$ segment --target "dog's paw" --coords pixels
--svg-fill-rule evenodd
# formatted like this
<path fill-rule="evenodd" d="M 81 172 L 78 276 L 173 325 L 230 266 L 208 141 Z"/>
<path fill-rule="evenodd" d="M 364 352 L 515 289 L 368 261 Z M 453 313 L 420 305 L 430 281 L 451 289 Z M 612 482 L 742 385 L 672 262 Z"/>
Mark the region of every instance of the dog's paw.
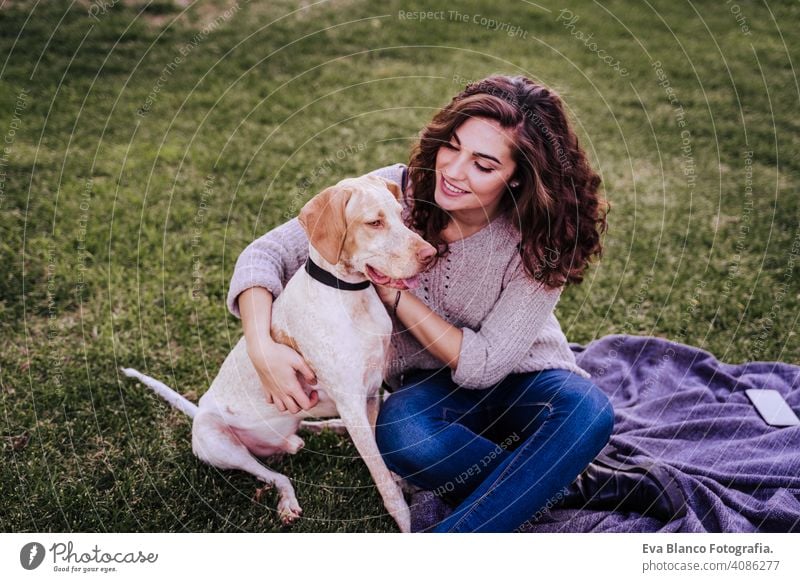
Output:
<path fill-rule="evenodd" d="M 260 503 L 262 498 L 265 493 L 273 488 L 273 484 L 268 483 L 263 486 L 256 489 L 255 493 L 253 498 L 255 502 Z"/>
<path fill-rule="evenodd" d="M 421 488 L 407 481 L 395 473 L 390 471 L 390 475 L 391 474 L 395 482 L 404 496 L 409 497 L 415 493 L 422 490 Z"/>
<path fill-rule="evenodd" d="M 285 450 L 290 454 L 295 454 L 304 447 L 305 444 L 302 438 L 295 434 L 287 437 L 286 442 L 286 446 Z"/>
<path fill-rule="evenodd" d="M 411 520 L 410 511 L 408 505 L 404 503 L 399 503 L 391 507 L 387 508 L 399 527 L 401 533 L 411 533 Z"/>
<path fill-rule="evenodd" d="M 285 525 L 292 525 L 302 514 L 302 510 L 295 498 L 282 497 L 278 504 L 278 511 L 281 522 Z"/>

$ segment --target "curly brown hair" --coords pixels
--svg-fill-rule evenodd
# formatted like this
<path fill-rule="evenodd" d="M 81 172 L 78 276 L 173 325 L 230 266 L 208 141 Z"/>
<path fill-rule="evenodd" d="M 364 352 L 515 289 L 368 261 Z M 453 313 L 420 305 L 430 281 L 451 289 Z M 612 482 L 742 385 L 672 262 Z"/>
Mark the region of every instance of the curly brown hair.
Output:
<path fill-rule="evenodd" d="M 468 85 L 448 105 L 439 111 L 422 131 L 411 152 L 408 176 L 416 199 L 426 203 L 412 205 L 411 224 L 424 238 L 438 249 L 437 260 L 449 253 L 449 246 L 441 234 L 449 222 L 448 213 L 434 202 L 436 157 L 440 146 L 449 143 L 454 131 L 469 118 L 495 119 L 502 128 L 510 130 L 515 146 L 513 154 L 517 169 L 509 182 L 519 181 L 516 187 L 508 185 L 499 210 L 508 215 L 521 234 L 520 250 L 527 275 L 551 288 L 570 283 L 581 283 L 591 258 L 602 256 L 601 234 L 607 229 L 606 215 L 610 209 L 608 202 L 599 195 L 600 177 L 591 168 L 565 113 L 560 96 L 554 91 L 521 76 L 494 75 Z"/>

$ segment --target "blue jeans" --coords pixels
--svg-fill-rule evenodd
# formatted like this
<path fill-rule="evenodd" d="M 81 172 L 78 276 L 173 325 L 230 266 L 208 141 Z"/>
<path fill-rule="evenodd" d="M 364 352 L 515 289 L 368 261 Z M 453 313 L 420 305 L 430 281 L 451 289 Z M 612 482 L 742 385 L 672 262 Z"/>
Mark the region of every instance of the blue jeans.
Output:
<path fill-rule="evenodd" d="M 567 370 L 555 369 L 510 375 L 491 389 L 462 389 L 452 381 L 450 368 L 438 370 L 416 370 L 405 375 L 403 386 L 389 396 L 381 409 L 376 426 L 376 440 L 387 466 L 410 483 L 434 492 L 456 506 L 454 512 L 430 530 L 437 532 L 509 532 L 515 530 L 548 504 L 556 505 L 560 494 L 599 453 L 608 442 L 614 423 L 613 409 L 606 395 L 590 381 Z"/>

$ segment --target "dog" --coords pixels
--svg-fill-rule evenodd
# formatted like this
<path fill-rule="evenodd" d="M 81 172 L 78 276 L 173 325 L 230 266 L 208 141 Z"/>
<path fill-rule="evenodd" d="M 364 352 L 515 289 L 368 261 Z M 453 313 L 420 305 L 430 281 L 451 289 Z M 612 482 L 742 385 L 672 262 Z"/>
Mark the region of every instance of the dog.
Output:
<path fill-rule="evenodd" d="M 249 357 L 244 335 L 229 353 L 209 389 L 196 405 L 159 381 L 126 367 L 121 372 L 146 384 L 171 404 L 192 418 L 192 449 L 197 458 L 217 468 L 245 470 L 278 491 L 278 513 L 283 524 L 291 524 L 303 514 L 289 478 L 265 467 L 255 458 L 285 453 L 295 454 L 305 445 L 297 433 L 303 419 L 339 417 L 366 464 L 388 510 L 402 532 L 410 531 L 410 512 L 394 475 L 387 469 L 375 441 L 374 428 L 380 402 L 379 389 L 383 381 L 392 330 L 392 321 L 371 282 L 400 289 L 416 289 L 419 274 L 428 269 L 437 250 L 402 223 L 402 189 L 395 183 L 376 175 L 345 179 L 322 191 L 304 205 L 298 218 L 309 239 L 309 262 L 294 274 L 272 305 L 271 332 L 273 340 L 296 349 L 315 373 L 318 383 L 311 388 L 301 379 L 305 391 L 317 390 L 319 398 L 313 409 L 281 412 L 266 400 L 261 381 Z M 356 285 L 358 290 L 341 288 Z"/>

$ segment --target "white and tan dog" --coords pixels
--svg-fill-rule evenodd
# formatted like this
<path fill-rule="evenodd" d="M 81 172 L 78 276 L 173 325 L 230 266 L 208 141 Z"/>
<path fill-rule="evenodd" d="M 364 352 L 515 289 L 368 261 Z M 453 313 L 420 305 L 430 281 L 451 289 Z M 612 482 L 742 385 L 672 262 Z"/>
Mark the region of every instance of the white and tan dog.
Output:
<path fill-rule="evenodd" d="M 244 336 L 227 357 L 208 391 L 201 397 L 198 407 L 162 383 L 127 367 L 121 371 L 147 384 L 171 404 L 193 418 L 192 443 L 194 454 L 206 463 L 222 469 L 240 469 L 277 488 L 279 496 L 278 510 L 283 523 L 293 523 L 302 513 L 289 478 L 264 467 L 256 458 L 281 453 L 296 453 L 305 443 L 296 433 L 303 419 L 339 416 L 368 467 L 388 510 L 404 533 L 410 530 L 409 510 L 400 489 L 382 459 L 373 435 L 379 404 L 379 388 L 383 380 L 393 323 L 371 282 L 401 288 L 415 288 L 418 274 L 429 266 L 436 250 L 402 223 L 400 202 L 401 190 L 394 182 L 373 176 L 346 179 L 314 196 L 302 209 L 298 218 L 309 238 L 309 263 L 295 273 L 273 304 L 271 331 L 273 339 L 298 351 L 315 373 L 318 383 L 311 388 L 302 381 L 306 390 L 317 389 L 320 401 L 310 410 L 297 413 L 281 412 L 272 404 L 268 404 L 258 375 L 248 355 Z M 361 290 L 341 289 L 341 283 L 360 284 Z M 331 279 L 317 266 L 341 281 L 331 287 Z"/>

